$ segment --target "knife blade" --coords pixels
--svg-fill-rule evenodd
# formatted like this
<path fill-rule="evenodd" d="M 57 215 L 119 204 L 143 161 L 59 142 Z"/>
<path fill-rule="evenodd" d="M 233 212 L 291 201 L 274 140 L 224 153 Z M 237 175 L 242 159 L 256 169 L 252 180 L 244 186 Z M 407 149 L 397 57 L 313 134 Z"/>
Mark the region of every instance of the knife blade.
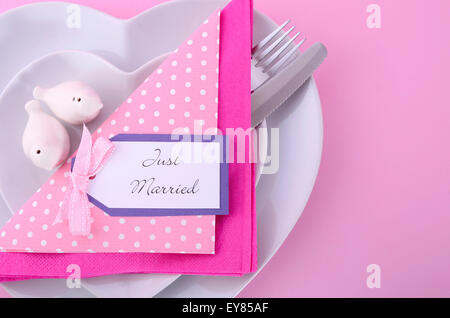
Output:
<path fill-rule="evenodd" d="M 327 48 L 321 43 L 315 43 L 291 62 L 291 63 L 278 73 L 269 79 L 252 93 L 251 99 L 252 107 L 252 127 L 256 127 L 268 116 L 284 103 L 294 92 L 298 90 L 321 64 L 327 56 Z"/>

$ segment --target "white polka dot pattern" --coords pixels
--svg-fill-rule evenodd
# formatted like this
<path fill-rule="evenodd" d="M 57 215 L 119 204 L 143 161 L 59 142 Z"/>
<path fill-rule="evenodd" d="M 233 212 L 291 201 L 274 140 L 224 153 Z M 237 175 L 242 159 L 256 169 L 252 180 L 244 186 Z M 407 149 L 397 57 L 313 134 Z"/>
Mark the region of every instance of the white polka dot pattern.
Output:
<path fill-rule="evenodd" d="M 70 160 L 68 160 L 21 208 L 0 231 L 0 245 L 3 251 L 12 251 L 47 253 L 65 253 L 146 252 L 214 254 L 215 216 L 123 217 L 111 217 L 95 206 L 91 207 L 92 225 L 91 234 L 86 237 L 73 236 L 69 231 L 67 221 L 52 226 L 70 183 Z M 141 84 L 135 91 L 93 134 L 94 140 L 100 136 L 109 138 L 123 132 L 134 134 L 152 133 L 169 134 L 178 129 L 194 132 L 194 123 L 199 122 L 203 131 L 217 127 L 217 106 L 218 90 L 216 86 L 218 75 L 219 30 L 220 11 L 218 10 L 201 25 L 182 46 L 164 61 L 162 65 Z"/>

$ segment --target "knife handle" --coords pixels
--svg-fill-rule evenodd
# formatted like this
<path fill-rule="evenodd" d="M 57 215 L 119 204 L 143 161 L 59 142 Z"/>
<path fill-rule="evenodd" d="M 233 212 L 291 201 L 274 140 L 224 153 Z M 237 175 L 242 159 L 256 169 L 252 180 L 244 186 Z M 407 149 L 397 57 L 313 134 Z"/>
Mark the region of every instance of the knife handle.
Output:
<path fill-rule="evenodd" d="M 327 49 L 322 43 L 315 43 L 295 59 L 286 67 L 263 84 L 254 91 L 251 97 L 252 109 L 252 126 L 255 127 L 289 98 L 294 92 L 298 90 L 320 65 L 327 56 Z"/>

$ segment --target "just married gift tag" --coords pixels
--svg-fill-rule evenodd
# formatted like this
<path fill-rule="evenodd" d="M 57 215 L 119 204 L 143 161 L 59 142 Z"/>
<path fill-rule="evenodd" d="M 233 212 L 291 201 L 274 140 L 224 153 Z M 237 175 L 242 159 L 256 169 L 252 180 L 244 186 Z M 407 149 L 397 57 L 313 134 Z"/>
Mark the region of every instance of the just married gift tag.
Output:
<path fill-rule="evenodd" d="M 222 164 L 213 161 L 224 155 L 222 142 L 199 142 L 204 146 L 209 143 L 219 155 L 212 155 L 213 163 L 188 162 L 182 157 L 177 161 L 172 148 L 181 142 L 162 140 L 134 140 L 138 138 L 166 138 L 177 130 L 179 135 L 192 136 L 197 123 L 204 128 L 204 135 L 213 135 L 217 128 L 220 10 L 217 10 L 172 54 L 129 97 L 92 135 L 93 155 L 99 140 L 112 140 L 115 150 L 87 186 L 71 174 L 71 161 L 64 164 L 22 207 L 0 231 L 0 250 L 10 252 L 63 253 L 105 253 L 128 252 L 185 253 L 208 254 L 214 253 L 215 229 L 215 214 L 227 214 L 227 177 Z M 91 201 L 87 203 L 89 214 L 89 235 L 83 236 L 73 235 L 70 229 L 71 217 L 58 219 L 59 213 L 73 184 L 79 187 L 80 181 Z M 169 165 L 169 157 L 174 162 L 178 165 Z M 170 200 L 161 198 L 171 196 Z M 77 157 L 74 164 L 81 159 Z"/>
<path fill-rule="evenodd" d="M 100 173 L 90 182 L 88 193 L 89 201 L 111 216 L 166 216 L 189 215 L 221 215 L 228 214 L 228 170 L 226 154 L 226 136 L 186 135 L 166 134 L 120 134 L 110 139 L 116 148 Z"/>

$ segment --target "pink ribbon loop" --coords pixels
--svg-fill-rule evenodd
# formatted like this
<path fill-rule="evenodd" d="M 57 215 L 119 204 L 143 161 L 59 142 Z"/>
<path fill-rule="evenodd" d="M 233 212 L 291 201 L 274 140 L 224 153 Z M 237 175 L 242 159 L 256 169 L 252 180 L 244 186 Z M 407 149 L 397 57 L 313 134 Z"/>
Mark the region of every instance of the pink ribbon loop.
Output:
<path fill-rule="evenodd" d="M 81 141 L 77 153 L 73 168 L 71 172 L 71 183 L 63 201 L 63 203 L 53 224 L 60 223 L 65 219 L 68 220 L 70 232 L 74 235 L 81 236 L 86 236 L 90 234 L 91 224 L 91 220 L 90 207 L 87 194 L 88 187 L 90 178 L 95 176 L 101 170 L 108 159 L 111 155 L 114 149 L 113 143 L 108 139 L 101 137 L 97 139 L 92 147 L 92 137 L 88 129 L 84 125 Z"/>

